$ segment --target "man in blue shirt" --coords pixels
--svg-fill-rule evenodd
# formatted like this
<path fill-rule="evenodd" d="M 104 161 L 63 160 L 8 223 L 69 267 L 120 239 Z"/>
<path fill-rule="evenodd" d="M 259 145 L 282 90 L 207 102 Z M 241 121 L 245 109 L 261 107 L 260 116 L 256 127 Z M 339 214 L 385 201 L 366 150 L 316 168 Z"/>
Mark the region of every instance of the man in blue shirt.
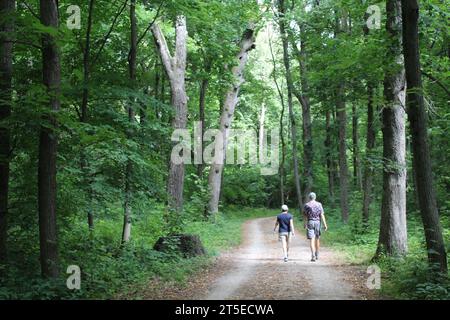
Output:
<path fill-rule="evenodd" d="M 284 261 L 287 262 L 288 260 L 289 243 L 291 239 L 294 235 L 294 231 L 293 216 L 288 213 L 288 209 L 287 205 L 282 205 L 282 212 L 278 215 L 273 232 L 275 233 L 277 226 L 279 233 L 279 239 L 282 243 L 282 247 L 284 255 Z"/>

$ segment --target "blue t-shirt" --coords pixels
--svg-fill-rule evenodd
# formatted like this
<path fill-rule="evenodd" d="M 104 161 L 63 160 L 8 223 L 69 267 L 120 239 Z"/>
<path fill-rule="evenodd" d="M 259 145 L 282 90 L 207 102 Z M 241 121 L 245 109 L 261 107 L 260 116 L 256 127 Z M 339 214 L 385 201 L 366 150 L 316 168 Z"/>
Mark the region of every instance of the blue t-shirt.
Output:
<path fill-rule="evenodd" d="M 279 224 L 279 232 L 291 232 L 291 229 L 290 222 L 293 217 L 291 214 L 287 213 L 281 213 L 277 216 L 277 220 Z"/>

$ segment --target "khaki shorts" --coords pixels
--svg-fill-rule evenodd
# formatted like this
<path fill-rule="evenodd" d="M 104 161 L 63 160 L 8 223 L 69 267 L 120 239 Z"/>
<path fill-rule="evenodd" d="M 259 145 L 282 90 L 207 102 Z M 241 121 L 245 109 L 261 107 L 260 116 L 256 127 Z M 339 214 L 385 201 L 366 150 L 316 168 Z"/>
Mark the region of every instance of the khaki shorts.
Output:
<path fill-rule="evenodd" d="M 319 239 L 321 234 L 321 225 L 320 221 L 313 220 L 309 220 L 307 223 L 307 239 L 312 239 L 314 238 Z"/>
<path fill-rule="evenodd" d="M 291 238 L 291 233 L 289 232 L 280 232 L 279 235 L 279 241 L 283 241 L 281 240 L 285 237 L 287 242 L 289 242 Z"/>

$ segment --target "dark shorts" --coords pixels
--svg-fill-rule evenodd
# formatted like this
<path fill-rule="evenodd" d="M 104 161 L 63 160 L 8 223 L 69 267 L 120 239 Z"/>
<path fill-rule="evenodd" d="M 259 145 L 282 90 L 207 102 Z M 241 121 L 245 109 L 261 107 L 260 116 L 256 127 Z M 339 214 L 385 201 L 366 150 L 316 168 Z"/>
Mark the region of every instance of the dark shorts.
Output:
<path fill-rule="evenodd" d="M 308 220 L 307 225 L 307 239 L 320 238 L 321 230 L 321 225 L 320 221 L 316 220 Z"/>

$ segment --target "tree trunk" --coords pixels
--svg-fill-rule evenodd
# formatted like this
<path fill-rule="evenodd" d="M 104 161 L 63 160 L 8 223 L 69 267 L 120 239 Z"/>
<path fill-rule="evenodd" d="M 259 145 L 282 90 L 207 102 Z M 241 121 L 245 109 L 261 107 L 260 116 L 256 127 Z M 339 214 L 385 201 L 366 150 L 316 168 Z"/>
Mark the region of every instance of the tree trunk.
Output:
<path fill-rule="evenodd" d="M 284 104 L 284 100 L 282 103 L 282 108 L 280 116 L 280 138 L 282 147 L 281 149 L 282 153 L 282 157 L 279 170 L 280 178 L 280 191 L 281 205 L 285 204 L 285 193 L 284 189 L 285 177 L 285 169 L 284 169 L 286 154 L 286 149 L 284 135 L 284 121 L 283 123 L 285 109 Z"/>
<path fill-rule="evenodd" d="M 342 81 L 338 84 L 336 100 L 336 115 L 338 127 L 338 150 L 339 174 L 340 196 L 340 203 L 342 222 L 347 223 L 348 221 L 349 214 L 348 193 L 348 170 L 346 150 L 347 150 L 346 141 L 346 130 L 347 120 L 345 94 L 345 86 Z M 336 12 L 335 38 L 340 34 L 347 31 L 347 14 L 345 11 L 344 14 L 341 18 Z"/>
<path fill-rule="evenodd" d="M 353 164 L 353 178 L 354 186 L 360 190 L 362 190 L 361 174 L 360 169 L 359 147 L 358 124 L 358 117 L 355 102 L 352 105 L 352 142 L 353 146 L 352 150 Z"/>
<path fill-rule="evenodd" d="M 332 127 L 331 126 L 331 113 L 328 109 L 326 112 L 326 136 L 325 140 L 326 158 L 326 162 L 328 182 L 328 193 L 330 201 L 331 202 L 333 202 L 334 196 L 334 181 L 335 179 L 333 169 L 332 145 L 331 140 Z"/>
<path fill-rule="evenodd" d="M 367 225 L 369 218 L 369 212 L 370 204 L 372 199 L 371 195 L 372 191 L 372 183 L 373 169 L 371 165 L 368 160 L 371 155 L 373 150 L 375 146 L 375 139 L 374 116 L 373 99 L 374 91 L 372 85 L 369 84 L 367 89 L 368 93 L 367 120 L 366 152 L 366 160 L 364 168 L 363 187 L 363 223 Z"/>
<path fill-rule="evenodd" d="M 282 157 L 281 162 L 279 167 L 280 183 L 280 193 L 281 205 L 285 205 L 285 193 L 284 189 L 285 177 L 285 172 L 284 174 L 285 169 L 286 147 L 284 136 L 284 121 L 285 105 L 283 93 L 281 89 L 277 80 L 277 68 L 275 56 L 273 52 L 272 42 L 269 36 L 269 47 L 271 55 L 273 67 L 273 71 L 272 74 L 277 91 L 280 99 L 281 107 L 282 107 L 279 121 L 280 131 L 280 137 L 282 148 L 281 147 Z"/>
<path fill-rule="evenodd" d="M 49 106 L 43 121 L 48 124 L 41 127 L 39 149 L 38 180 L 38 197 L 39 219 L 40 247 L 40 255 L 41 271 L 43 276 L 55 278 L 59 275 L 58 256 L 57 228 L 56 221 L 56 178 L 57 170 L 56 166 L 57 148 L 57 133 L 55 130 L 57 123 L 53 113 L 60 109 L 60 102 L 59 98 L 61 81 L 60 76 L 60 60 L 59 53 L 56 41 L 52 35 L 43 33 L 42 40 L 43 82 L 47 89 L 49 98 Z M 41 23 L 45 26 L 57 29 L 59 24 L 57 0 L 40 0 L 40 15 Z"/>
<path fill-rule="evenodd" d="M 304 187 L 305 185 L 304 195 L 305 203 L 307 200 L 308 194 L 312 191 L 313 181 L 313 149 L 312 130 L 309 93 L 309 85 L 307 76 L 306 45 L 304 26 L 299 20 L 298 24 L 300 27 L 300 49 L 299 51 L 291 35 L 290 39 L 292 47 L 296 55 L 299 64 L 300 76 L 301 92 L 294 88 L 293 92 L 300 104 L 302 108 L 303 158 L 303 167 L 304 165 L 303 175 L 305 180 Z"/>
<path fill-rule="evenodd" d="M 302 200 L 303 202 L 300 181 L 300 177 L 298 168 L 297 141 L 297 131 L 294 113 L 293 110 L 293 104 L 292 97 L 294 89 L 290 66 L 289 52 L 288 37 L 287 39 L 285 16 L 285 5 L 284 0 L 278 0 L 279 21 L 280 35 L 282 39 L 283 51 L 283 60 L 286 72 L 285 74 L 288 92 L 288 104 L 291 126 L 292 148 L 293 155 L 294 175 L 296 189 L 297 201 L 297 205 L 300 215 L 302 212 Z"/>
<path fill-rule="evenodd" d="M 132 162 L 128 158 L 125 170 L 125 189 L 124 212 L 124 219 L 122 237 L 122 243 L 125 243 L 129 241 L 131 234 L 131 227 L 132 221 L 131 217 L 132 213 L 131 204 L 132 192 L 131 188 L 132 172 Z M 132 88 L 135 88 L 136 76 L 137 41 L 137 25 L 135 9 L 136 7 L 136 0 L 131 0 L 130 7 L 130 48 L 128 60 L 129 73 L 129 77 Z M 130 125 L 133 125 L 135 113 L 132 105 L 128 105 L 128 116 Z M 127 133 L 127 138 L 132 139 L 133 135 L 130 128 Z"/>
<path fill-rule="evenodd" d="M 200 84 L 199 105 L 199 120 L 201 123 L 201 125 L 200 146 L 202 146 L 201 162 L 197 167 L 197 175 L 200 177 L 204 176 L 203 175 L 204 164 L 203 157 L 203 135 L 205 131 L 205 110 L 206 96 L 207 90 L 209 83 L 209 79 L 210 78 L 207 77 L 203 78 Z M 209 74 L 211 70 L 210 64 L 211 63 L 207 62 L 205 67 L 205 71 L 208 75 Z"/>
<path fill-rule="evenodd" d="M 406 206 L 406 175 L 405 152 L 405 112 L 404 108 L 405 92 L 405 77 L 401 52 L 401 11 L 400 0 L 388 0 L 386 4 L 387 19 L 386 24 L 386 29 L 389 36 L 389 45 L 387 55 L 388 67 L 386 71 L 384 82 L 384 93 L 386 104 L 383 110 L 383 155 L 384 161 L 382 202 L 379 241 L 376 256 L 382 253 L 389 255 L 404 255 L 407 251 Z"/>
<path fill-rule="evenodd" d="M 211 193 L 208 208 L 209 214 L 214 216 L 218 211 L 219 202 L 221 190 L 222 175 L 227 146 L 227 142 L 236 105 L 238 101 L 238 96 L 240 88 L 245 79 L 243 75 L 249 52 L 254 48 L 254 29 L 247 29 L 244 33 L 240 45 L 240 50 L 236 58 L 238 63 L 232 70 L 232 75 L 235 80 L 233 85 L 226 94 L 225 101 L 222 110 L 219 129 L 221 132 L 223 138 L 223 142 L 220 149 L 221 153 L 220 157 L 216 157 L 211 166 L 208 179 L 209 187 Z"/>
<path fill-rule="evenodd" d="M 339 154 L 339 174 L 340 194 L 340 198 L 341 216 L 344 223 L 348 222 L 349 213 L 348 196 L 348 172 L 347 157 L 346 153 L 347 149 L 346 142 L 346 126 L 347 122 L 346 109 L 346 105 L 344 99 L 344 87 L 340 84 L 338 89 L 337 104 L 337 111 L 338 133 L 339 142 L 338 146 Z"/>
<path fill-rule="evenodd" d="M 7 121 L 11 114 L 12 92 L 12 33 L 14 30 L 14 22 L 7 19 L 0 26 L 0 30 L 3 35 L 0 45 L 0 136 L 0 265 L 6 264 L 7 250 L 7 231 L 8 201 L 9 179 L 10 143 L 10 133 L 8 124 L 2 124 L 3 121 Z M 0 3 L 0 14 L 4 17 L 15 14 L 15 0 L 2 0 Z"/>
<path fill-rule="evenodd" d="M 265 116 L 266 108 L 264 103 L 263 103 L 261 108 L 261 112 L 259 120 L 259 140 L 258 144 L 259 154 L 259 159 L 263 159 L 264 155 L 265 146 L 264 135 Z"/>
<path fill-rule="evenodd" d="M 412 139 L 413 163 L 415 177 L 418 182 L 416 186 L 420 210 L 424 227 L 429 261 L 432 266 L 436 267 L 445 274 L 447 274 L 447 257 L 439 217 L 434 190 L 430 154 L 430 150 L 427 133 L 427 117 L 424 102 L 420 66 L 420 60 L 418 30 L 419 6 L 417 0 L 402 0 L 403 44 L 407 85 L 408 86 L 407 101 L 408 118 L 410 123 L 410 127 Z"/>
<path fill-rule="evenodd" d="M 80 120 L 83 124 L 88 122 L 88 112 L 89 86 L 90 64 L 90 40 L 92 24 L 93 14 L 93 9 L 95 0 L 90 0 L 89 4 L 88 21 L 86 35 L 86 39 L 85 46 L 83 54 L 83 89 L 82 94 L 81 115 Z M 92 208 L 92 191 L 90 187 L 91 182 L 89 178 L 88 161 L 87 156 L 83 147 L 82 147 L 80 155 L 80 163 L 84 186 L 89 194 L 88 195 L 88 210 L 87 214 L 88 222 L 88 226 L 91 231 L 94 229 L 94 222 Z"/>
<path fill-rule="evenodd" d="M 187 104 L 188 98 L 186 93 L 185 84 L 186 57 L 187 53 L 187 37 L 186 20 L 184 16 L 178 16 L 176 20 L 176 36 L 175 53 L 172 58 L 164 36 L 156 22 L 151 28 L 159 53 L 167 75 L 169 79 L 172 94 L 171 103 L 175 111 L 175 116 L 172 122 L 173 129 L 186 129 L 187 117 Z M 168 190 L 168 198 L 169 210 L 181 213 L 183 206 L 184 167 L 184 163 L 176 164 L 170 161 L 169 168 L 169 174 L 167 186 Z"/>

